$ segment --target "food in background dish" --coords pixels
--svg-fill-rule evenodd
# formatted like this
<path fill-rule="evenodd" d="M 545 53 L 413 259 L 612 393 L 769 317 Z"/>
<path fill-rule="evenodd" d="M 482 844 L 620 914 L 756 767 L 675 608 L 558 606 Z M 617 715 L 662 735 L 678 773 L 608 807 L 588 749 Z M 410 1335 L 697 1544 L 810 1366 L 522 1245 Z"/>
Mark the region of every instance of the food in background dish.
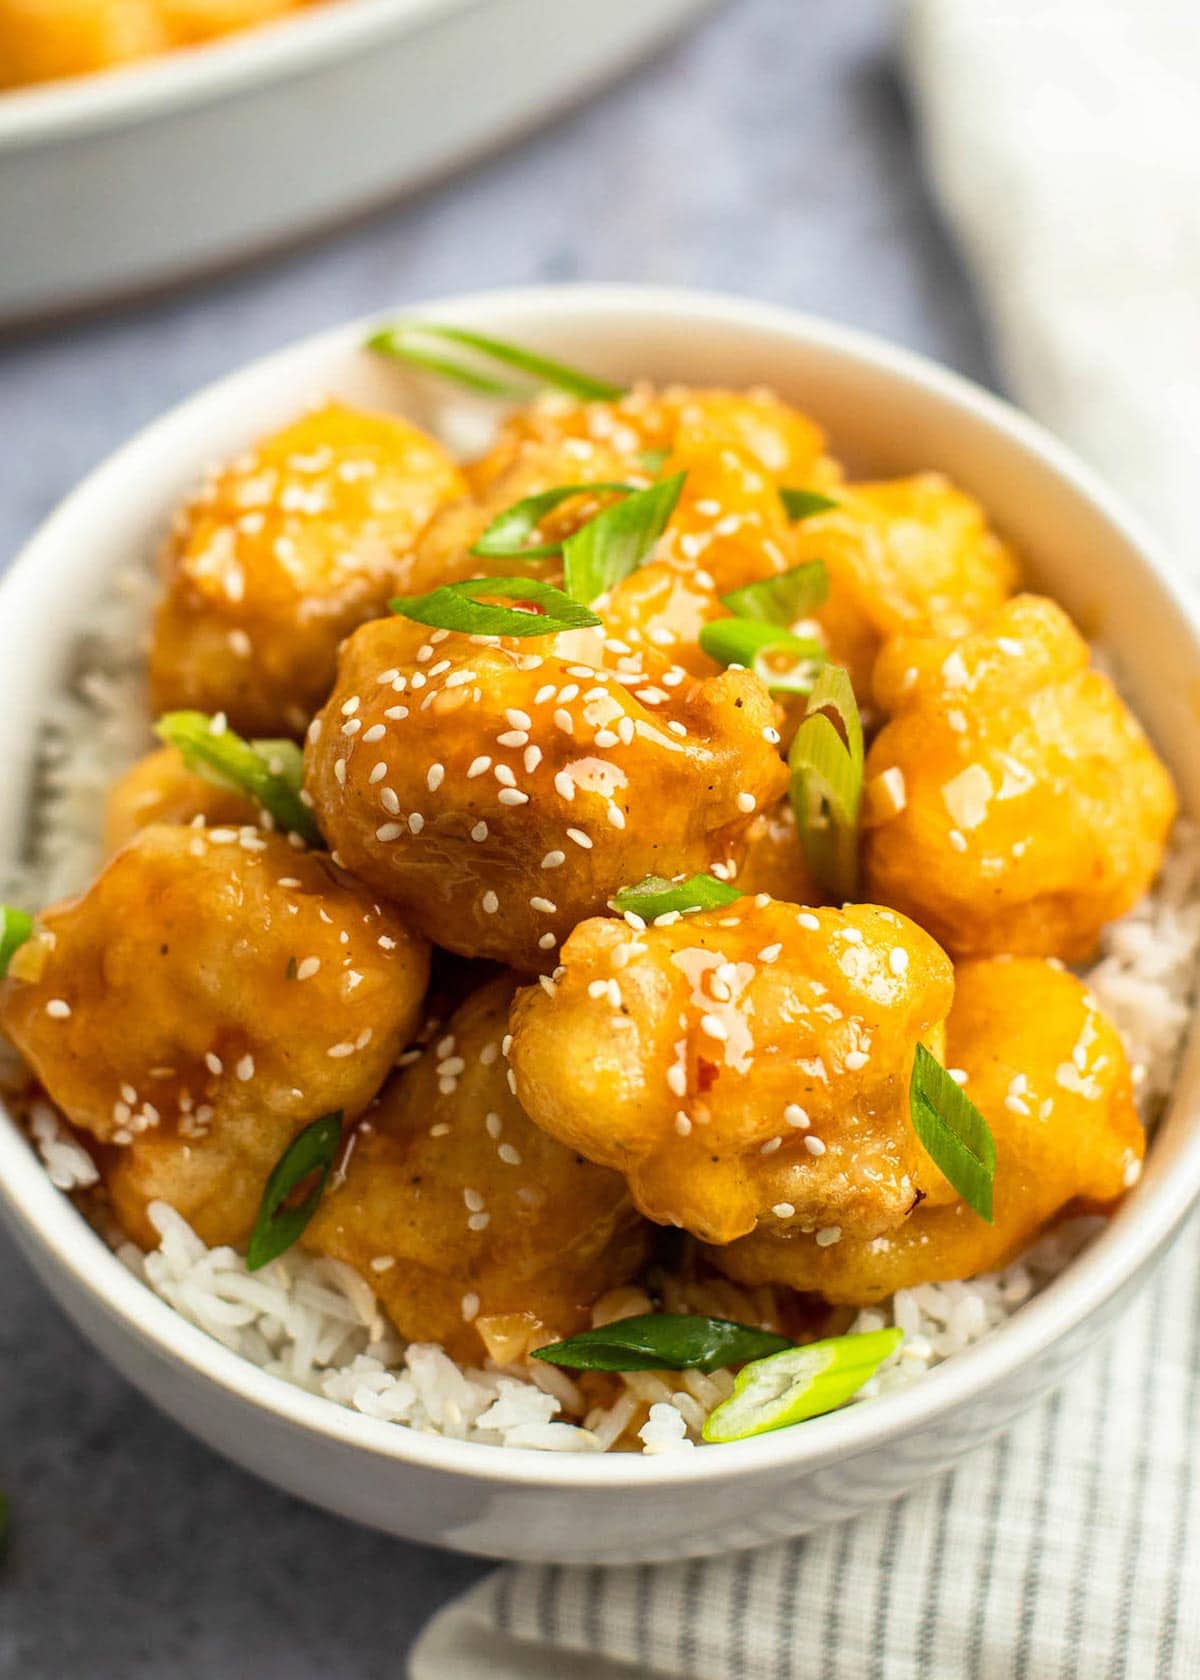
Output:
<path fill-rule="evenodd" d="M 26 1114 L 55 1177 L 139 1248 L 128 1257 L 160 1293 L 257 1361 L 376 1416 L 513 1445 L 663 1451 L 781 1428 L 901 1380 L 1000 1319 L 1068 1215 L 1108 1213 L 1138 1176 L 1144 1136 L 1135 1100 L 1169 1079 L 1167 1038 L 1132 1067 L 1125 1050 L 1156 1011 L 1094 970 L 1091 989 L 1056 960 L 1091 958 L 1117 916 L 1169 921 L 1197 852 L 1185 836 L 1153 896 L 1176 806 L 1168 772 L 1059 606 L 1016 589 L 1017 562 L 973 500 L 932 472 L 890 483 L 847 483 L 814 422 L 768 393 L 619 386 L 456 329 L 395 329 L 371 347 L 505 396 L 511 373 L 550 389 L 509 413 L 484 457 L 461 465 L 406 420 L 327 402 L 222 467 L 182 513 L 168 544 L 149 660 L 160 747 L 112 765 L 101 873 L 72 901 L 3 919 L 0 1023 L 27 1061 Z M 1174 987 L 1193 954 L 1167 941 Z M 924 1352 L 912 1318 L 943 1324 Z"/>
<path fill-rule="evenodd" d="M 124 65 L 260 25 L 298 11 L 320 0 L 0 0 L 0 89 L 79 76 Z"/>

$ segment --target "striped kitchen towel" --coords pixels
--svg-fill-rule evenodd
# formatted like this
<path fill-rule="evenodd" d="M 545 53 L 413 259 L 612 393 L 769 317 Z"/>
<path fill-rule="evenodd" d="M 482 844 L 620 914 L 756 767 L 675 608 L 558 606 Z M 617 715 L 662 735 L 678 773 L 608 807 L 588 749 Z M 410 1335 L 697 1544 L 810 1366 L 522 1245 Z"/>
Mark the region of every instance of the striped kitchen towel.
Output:
<path fill-rule="evenodd" d="M 1149 1290 L 1061 1392 L 950 1474 L 886 1508 L 799 1541 L 742 1555 L 611 1571 L 526 1567 L 501 1569 L 435 1618 L 412 1657 L 412 1680 L 612 1680 L 660 1674 L 694 1680 L 1196 1680 L 1200 1673 L 1200 1475 L 1192 1476 L 1191 1451 L 1200 1449 L 1200 1224 L 1193 1220 Z M 1012 387 L 1026 406 L 1103 469 L 1194 567 L 1200 452 L 1200 36 L 1194 0 L 910 0 L 904 47 L 933 185 L 975 271 Z"/>

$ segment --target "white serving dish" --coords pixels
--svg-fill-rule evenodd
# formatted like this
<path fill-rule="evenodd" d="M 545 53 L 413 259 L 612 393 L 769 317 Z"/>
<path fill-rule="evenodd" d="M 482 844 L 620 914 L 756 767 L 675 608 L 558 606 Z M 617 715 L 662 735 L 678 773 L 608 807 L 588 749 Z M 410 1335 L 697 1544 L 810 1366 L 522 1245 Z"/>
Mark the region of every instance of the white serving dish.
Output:
<path fill-rule="evenodd" d="M 105 73 L 0 94 L 0 326 L 163 285 L 194 272 L 240 261 L 385 201 L 566 107 L 658 46 L 714 0 L 346 0 L 338 1 L 221 42 Z"/>
<path fill-rule="evenodd" d="M 1192 1047 L 1139 1186 L 1103 1234 L 1061 1277 L 999 1329 L 907 1390 L 755 1440 L 666 1457 L 543 1455 L 428 1437 L 345 1410 L 263 1374 L 184 1321 L 130 1275 L 54 1188 L 13 1124 L 0 1113 L 0 1208 L 35 1269 L 88 1338 L 153 1400 L 237 1463 L 318 1504 L 397 1534 L 496 1557 L 610 1563 L 699 1555 L 802 1532 L 898 1494 L 991 1436 L 1060 1378 L 1150 1272 L 1200 1191 L 1200 1059 Z M 1044 584 L 1117 653 L 1134 702 L 1177 775 L 1185 808 L 1200 813 L 1200 762 L 1194 748 L 1200 653 L 1197 606 L 1180 594 L 1146 536 L 1089 472 L 1029 420 L 963 380 L 876 340 L 778 309 L 687 292 L 610 286 L 500 292 L 425 305 L 418 313 L 510 337 L 610 376 L 771 385 L 825 422 L 835 450 L 860 468 L 887 473 L 939 466 L 982 499 Z M 299 344 L 215 385 L 151 427 L 92 475 L 45 524 L 0 587 L 8 657 L 0 668 L 0 779 L 11 795 L 0 809 L 0 848 L 17 846 L 27 814 L 30 745 L 36 721 L 110 572 L 157 540 L 172 508 L 206 463 L 283 420 L 315 388 L 402 408 L 423 422 L 459 430 L 479 420 L 479 403 L 362 353 L 363 322 Z"/>

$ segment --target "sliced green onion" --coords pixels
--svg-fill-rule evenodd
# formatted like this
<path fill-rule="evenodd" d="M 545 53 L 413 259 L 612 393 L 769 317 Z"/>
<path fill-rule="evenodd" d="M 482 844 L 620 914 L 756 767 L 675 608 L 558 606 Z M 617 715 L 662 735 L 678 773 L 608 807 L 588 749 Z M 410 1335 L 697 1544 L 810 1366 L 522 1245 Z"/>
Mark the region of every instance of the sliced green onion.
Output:
<path fill-rule="evenodd" d="M 301 749 L 291 740 L 247 741 L 226 727 L 215 734 L 211 717 L 200 712 L 182 711 L 165 714 L 154 727 L 160 739 L 179 750 L 189 771 L 212 784 L 248 796 L 270 815 L 281 832 L 298 834 L 309 846 L 321 847 L 323 841 L 312 812 L 300 797 L 303 763 Z"/>
<path fill-rule="evenodd" d="M 709 621 L 701 629 L 699 643 L 702 650 L 724 666 L 737 664 L 755 672 L 769 690 L 776 693 L 810 694 L 826 659 L 824 644 L 814 638 L 799 636 L 775 624 L 751 618 L 731 617 Z"/>
<path fill-rule="evenodd" d="M 685 913 L 726 906 L 743 896 L 739 890 L 706 874 L 697 874 L 682 882 L 674 882 L 651 874 L 635 885 L 624 888 L 611 900 L 612 906 L 621 913 L 632 912 L 648 922 L 671 912 Z"/>
<path fill-rule="evenodd" d="M 562 542 L 536 542 L 532 540 L 543 517 L 569 498 L 590 494 L 609 493 L 629 494 L 635 486 L 620 482 L 597 482 L 562 485 L 519 501 L 496 516 L 469 551 L 476 556 L 499 556 L 518 558 L 549 556 L 561 552 Z"/>
<path fill-rule="evenodd" d="M 6 906 L 0 906 L 0 978 L 7 973 L 12 956 L 31 936 L 33 928 L 33 917 L 24 911 Z"/>
<path fill-rule="evenodd" d="M 392 599 L 390 605 L 392 612 L 429 626 L 474 634 L 525 638 L 548 635 L 567 630 L 600 626 L 601 619 L 557 588 L 538 580 L 522 577 L 477 578 L 444 585 L 423 596 Z M 540 609 L 537 613 L 520 608 L 509 608 L 493 604 L 492 597 L 515 600 Z"/>
<path fill-rule="evenodd" d="M 902 1330 L 892 1328 L 837 1337 L 786 1350 L 748 1364 L 736 1375 L 733 1394 L 710 1413 L 701 1431 L 706 1442 L 721 1443 L 739 1440 L 792 1425 L 834 1410 L 851 1398 L 873 1375 L 904 1339 Z"/>
<path fill-rule="evenodd" d="M 649 1313 L 619 1320 L 534 1351 L 534 1358 L 570 1368 L 611 1371 L 670 1370 L 695 1369 L 710 1371 L 792 1347 L 790 1338 L 727 1320 L 690 1315 Z"/>
<path fill-rule="evenodd" d="M 486 359 L 530 376 L 538 385 L 560 390 L 582 401 L 617 400 L 626 392 L 624 387 L 593 376 L 510 343 L 458 327 L 427 323 L 403 322 L 376 332 L 365 343 L 369 350 L 412 363 L 483 394 L 506 397 L 527 395 L 525 388 L 500 381 L 456 359 L 442 355 L 421 341 L 447 342 L 466 347 Z"/>
<path fill-rule="evenodd" d="M 834 500 L 820 493 L 811 490 L 787 488 L 780 488 L 779 495 L 789 519 L 796 521 L 836 508 L 839 504 Z"/>
<path fill-rule="evenodd" d="M 322 1116 L 305 1127 L 287 1147 L 267 1180 L 254 1229 L 247 1248 L 246 1263 L 248 1271 L 256 1271 L 287 1250 L 297 1241 L 309 1223 L 323 1194 L 341 1143 L 342 1113 L 337 1111 Z M 286 1199 L 314 1172 L 320 1176 L 298 1205 L 285 1206 Z"/>
<path fill-rule="evenodd" d="M 805 718 L 796 732 L 788 758 L 791 773 L 790 796 L 801 841 L 815 879 L 831 898 L 842 903 L 853 896 L 857 880 L 857 836 L 863 777 L 863 742 L 861 721 L 848 674 L 841 666 L 827 664 L 817 679 L 808 700 Z"/>
<path fill-rule="evenodd" d="M 657 474 L 662 468 L 670 457 L 671 451 L 666 448 L 656 448 L 639 451 L 637 457 L 638 461 L 646 471 L 652 474 Z"/>
<path fill-rule="evenodd" d="M 651 553 L 676 506 L 687 473 L 680 472 L 609 506 L 563 542 L 564 588 L 577 601 L 590 602 L 605 593 L 640 566 Z"/>
<path fill-rule="evenodd" d="M 822 560 L 806 561 L 778 575 L 743 587 L 720 597 L 722 604 L 738 617 L 788 627 L 808 616 L 827 599 L 829 583 L 827 570 Z"/>
<path fill-rule="evenodd" d="M 922 1145 L 960 1197 L 985 1221 L 993 1224 L 993 1188 L 996 1159 L 995 1141 L 986 1119 L 926 1047 L 918 1043 L 910 1083 L 910 1110 L 913 1126 Z"/>

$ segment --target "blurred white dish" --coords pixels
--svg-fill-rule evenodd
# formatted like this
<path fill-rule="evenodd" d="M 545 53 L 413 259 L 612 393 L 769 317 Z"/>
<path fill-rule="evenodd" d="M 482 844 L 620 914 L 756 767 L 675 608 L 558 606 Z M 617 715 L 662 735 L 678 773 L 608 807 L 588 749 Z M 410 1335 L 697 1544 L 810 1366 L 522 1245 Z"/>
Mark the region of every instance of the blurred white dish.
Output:
<path fill-rule="evenodd" d="M 898 1495 L 995 1433 L 1062 1377 L 1149 1273 L 1200 1191 L 1200 1059 L 1192 1046 L 1138 1186 L 1107 1228 L 1055 1281 L 1002 1325 L 907 1389 L 751 1441 L 665 1456 L 551 1454 L 431 1436 L 354 1412 L 267 1374 L 194 1327 L 129 1273 L 57 1189 L 17 1128 L 0 1109 L 0 1209 L 38 1273 L 79 1327 L 131 1380 L 188 1427 L 247 1468 L 321 1505 L 397 1534 L 498 1557 L 603 1563 L 661 1560 L 735 1549 L 802 1532 Z M 828 427 L 832 448 L 858 470 L 887 474 L 940 467 L 980 499 L 1028 560 L 1034 578 L 1091 628 L 1119 660 L 1129 696 L 1175 773 L 1186 813 L 1200 813 L 1200 764 L 1195 751 L 1195 698 L 1200 689 L 1200 619 L 1142 533 L 1096 479 L 1036 425 L 969 383 L 882 342 L 780 309 L 683 291 L 604 286 L 531 289 L 424 303 L 411 313 L 522 342 L 610 378 L 774 387 Z M 35 733 L 90 612 L 116 570 L 156 546 L 174 508 L 208 463 L 282 423 L 312 391 L 325 390 L 362 404 L 396 407 L 448 437 L 476 427 L 487 405 L 362 351 L 370 323 L 356 323 L 291 347 L 213 386 L 136 438 L 89 478 L 44 525 L 0 587 L 9 654 L 0 673 L 0 852 L 18 848 L 26 830 Z"/>
<path fill-rule="evenodd" d="M 105 300 L 249 256 L 386 200 L 566 107 L 636 61 L 713 3 L 707 0 L 338 0 L 227 40 L 106 73 L 0 93 L 0 325 Z"/>

